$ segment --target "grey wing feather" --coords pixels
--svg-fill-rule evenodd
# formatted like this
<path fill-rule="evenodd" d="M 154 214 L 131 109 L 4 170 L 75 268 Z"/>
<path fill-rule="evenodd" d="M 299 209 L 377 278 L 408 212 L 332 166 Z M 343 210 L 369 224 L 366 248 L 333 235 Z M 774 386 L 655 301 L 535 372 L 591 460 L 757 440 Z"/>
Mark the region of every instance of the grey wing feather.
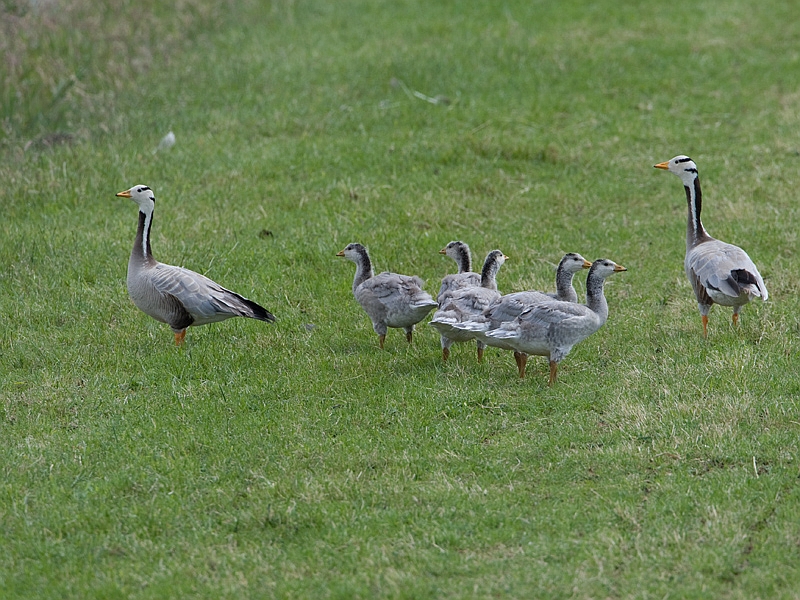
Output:
<path fill-rule="evenodd" d="M 150 281 L 160 294 L 174 297 L 180 304 L 193 318 L 193 323 L 197 325 L 223 320 L 230 317 L 248 314 L 248 308 L 241 300 L 240 296 L 220 286 L 210 279 L 196 272 L 180 267 L 160 263 L 151 271 Z"/>
<path fill-rule="evenodd" d="M 690 279 L 694 278 L 703 288 L 717 290 L 733 299 L 739 297 L 742 293 L 742 287 L 751 284 L 756 286 L 759 295 L 766 301 L 768 294 L 766 288 L 757 268 L 745 251 L 738 247 L 718 240 L 714 240 L 699 245 L 692 249 L 686 256 L 685 266 Z M 698 300 L 702 301 L 701 293 L 695 284 L 695 289 L 698 295 Z M 739 271 L 747 274 L 740 276 Z"/>
<path fill-rule="evenodd" d="M 486 310 L 484 314 L 491 322 L 493 326 L 497 327 L 500 323 L 510 321 L 516 318 L 523 312 L 535 303 L 547 301 L 552 299 L 549 295 L 534 291 L 526 291 L 508 294 L 501 297 Z"/>
<path fill-rule="evenodd" d="M 521 323 L 538 324 L 536 325 L 548 326 L 555 324 L 561 325 L 574 318 L 583 318 L 595 316 L 595 312 L 584 305 L 558 301 L 551 301 L 553 302 L 535 305 L 523 312 L 518 319 Z"/>
<path fill-rule="evenodd" d="M 452 293 L 458 290 L 481 285 L 481 278 L 480 274 L 472 272 L 466 272 L 464 273 L 452 274 L 444 276 L 437 298 L 440 308 L 443 304 Z"/>
<path fill-rule="evenodd" d="M 455 291 L 448 299 L 445 306 L 436 311 L 430 325 L 437 329 L 440 333 L 456 341 L 464 341 L 472 337 L 468 329 L 457 329 L 455 325 L 471 321 L 479 316 L 500 295 L 497 291 L 481 287 L 474 287 Z"/>
<path fill-rule="evenodd" d="M 430 295 L 422 289 L 423 282 L 419 277 L 402 275 L 394 273 L 384 272 L 363 282 L 356 290 L 356 298 L 373 321 L 385 321 L 388 326 L 395 327 L 404 327 L 418 322 L 424 318 L 437 304 Z"/>

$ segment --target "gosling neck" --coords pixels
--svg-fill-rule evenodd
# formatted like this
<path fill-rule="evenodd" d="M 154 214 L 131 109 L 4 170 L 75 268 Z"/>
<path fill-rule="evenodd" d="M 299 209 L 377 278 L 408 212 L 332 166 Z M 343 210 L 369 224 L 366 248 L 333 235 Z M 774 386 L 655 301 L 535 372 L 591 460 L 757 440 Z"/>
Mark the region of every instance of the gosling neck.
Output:
<path fill-rule="evenodd" d="M 604 295 L 604 288 L 605 278 L 596 272 L 596 268 L 592 268 L 588 274 L 586 287 L 587 301 L 587 306 L 599 316 L 601 324 L 607 320 L 608 314 L 608 307 L 606 299 Z"/>
<path fill-rule="evenodd" d="M 481 286 L 493 290 L 497 290 L 496 276 L 502 263 L 497 260 L 497 255 L 494 253 L 490 253 L 483 266 L 481 274 Z"/>
<path fill-rule="evenodd" d="M 456 248 L 456 255 L 455 259 L 458 266 L 458 273 L 466 273 L 472 270 L 471 254 L 469 248 L 463 244 L 459 244 Z"/>
<path fill-rule="evenodd" d="M 365 247 L 360 247 L 356 249 L 356 256 L 354 261 L 356 265 L 356 271 L 353 283 L 353 292 L 365 281 L 373 277 L 374 273 L 369 255 Z"/>
<path fill-rule="evenodd" d="M 574 273 L 567 270 L 560 265 L 557 271 L 556 278 L 556 284 L 557 296 L 559 300 L 571 302 L 577 302 L 578 298 L 577 293 L 573 285 Z"/>

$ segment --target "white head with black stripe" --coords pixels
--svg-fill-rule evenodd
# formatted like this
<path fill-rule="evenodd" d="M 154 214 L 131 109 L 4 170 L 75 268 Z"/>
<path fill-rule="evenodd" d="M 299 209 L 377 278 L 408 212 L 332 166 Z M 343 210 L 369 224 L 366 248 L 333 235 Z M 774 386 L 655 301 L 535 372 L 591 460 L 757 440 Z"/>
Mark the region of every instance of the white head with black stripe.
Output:
<path fill-rule="evenodd" d="M 683 155 L 679 155 L 667 161 L 654 165 L 655 168 L 667 170 L 681 178 L 686 187 L 691 187 L 698 176 L 697 166 L 693 160 L 687 156 Z"/>
<path fill-rule="evenodd" d="M 155 197 L 153 191 L 148 186 L 139 184 L 141 185 L 136 185 L 129 189 L 116 194 L 117 197 L 122 197 L 129 198 L 135 202 L 139 207 L 140 211 L 146 214 L 152 214 L 155 203 Z"/>

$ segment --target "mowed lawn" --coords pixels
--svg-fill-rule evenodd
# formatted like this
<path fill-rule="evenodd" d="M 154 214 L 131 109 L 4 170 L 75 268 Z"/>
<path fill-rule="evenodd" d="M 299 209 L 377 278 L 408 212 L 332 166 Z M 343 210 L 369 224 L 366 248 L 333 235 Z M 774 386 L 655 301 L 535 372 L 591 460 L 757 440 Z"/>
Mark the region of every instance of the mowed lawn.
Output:
<path fill-rule="evenodd" d="M 290 1 L 204 4 L 199 0 L 154 13 L 121 4 L 125 21 L 109 14 L 46 32 L 63 46 L 36 45 L 41 65 L 63 59 L 70 90 L 43 88 L 53 102 L 3 96 L 4 106 L 28 115 L 5 119 L 0 153 L 0 597 L 17 598 L 800 598 L 800 392 L 798 255 L 800 149 L 800 6 L 779 0 L 447 2 Z M 629 268 L 606 283 L 610 320 L 566 358 L 551 389 L 546 359 L 531 356 L 526 380 L 519 380 L 511 354 L 491 348 L 478 365 L 473 345 L 456 345 L 443 365 L 438 334 L 423 322 L 409 347 L 401 331 L 390 330 L 384 351 L 351 291 L 354 265 L 334 255 L 351 241 L 369 246 L 376 269 L 421 275 L 432 295 L 455 264 L 437 252 L 455 238 L 470 243 L 476 266 L 493 247 L 510 256 L 497 277 L 501 292 L 554 288 L 554 266 L 566 251 L 611 259 Z M 152 245 L 157 259 L 196 270 L 265 306 L 278 317 L 274 326 L 241 318 L 189 330 L 184 346 L 175 348 L 171 330 L 138 311 L 126 296 L 126 267 L 137 224 L 136 205 L 113 194 L 139 183 L 151 186 L 157 198 Z M 712 235 L 745 248 L 765 278 L 770 300 L 747 305 L 734 329 L 730 309 L 714 307 L 705 340 L 696 304 L 683 270 L 687 201 L 679 179 L 652 166 L 679 154 L 691 155 L 701 172 L 704 223 Z M 168 130 L 177 136 L 174 148 L 155 151 Z"/>

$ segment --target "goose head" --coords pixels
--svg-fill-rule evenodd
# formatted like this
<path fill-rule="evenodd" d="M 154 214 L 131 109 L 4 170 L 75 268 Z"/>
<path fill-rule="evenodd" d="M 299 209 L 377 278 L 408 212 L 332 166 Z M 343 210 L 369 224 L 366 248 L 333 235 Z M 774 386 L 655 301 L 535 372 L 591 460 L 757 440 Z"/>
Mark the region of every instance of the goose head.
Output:
<path fill-rule="evenodd" d="M 559 264 L 559 270 L 563 270 L 573 275 L 583 269 L 589 269 L 593 264 L 577 253 L 566 253 Z"/>
<path fill-rule="evenodd" d="M 155 197 L 153 191 L 148 186 L 139 184 L 141 185 L 136 185 L 129 189 L 116 194 L 117 197 L 122 197 L 132 199 L 139 207 L 141 212 L 147 214 L 151 214 L 154 209 L 155 203 Z"/>
<path fill-rule="evenodd" d="M 499 250 L 493 250 L 488 253 L 484 264 L 491 264 L 489 263 L 497 264 L 498 267 L 502 265 L 509 257 Z"/>
<path fill-rule="evenodd" d="M 593 262 L 589 272 L 589 277 L 604 279 L 616 272 L 628 271 L 625 267 L 614 262 L 608 259 L 598 259 Z"/>
<path fill-rule="evenodd" d="M 368 265 L 370 264 L 369 255 L 366 248 L 361 244 L 354 242 L 352 244 L 348 244 L 343 249 L 336 253 L 336 256 L 342 256 L 348 260 L 352 261 L 358 265 L 363 264 Z"/>
<path fill-rule="evenodd" d="M 687 156 L 683 155 L 679 155 L 669 160 L 655 165 L 654 168 L 667 170 L 681 178 L 685 187 L 690 187 L 698 175 L 697 166 L 693 160 Z"/>
<path fill-rule="evenodd" d="M 470 252 L 467 246 L 464 242 L 458 241 L 451 241 L 444 248 L 439 251 L 440 254 L 446 255 L 456 260 L 464 252 Z"/>
<path fill-rule="evenodd" d="M 471 254 L 470 250 L 467 244 L 461 241 L 452 241 L 446 246 L 438 252 L 453 259 L 458 264 L 460 273 L 470 271 L 472 267 Z"/>

